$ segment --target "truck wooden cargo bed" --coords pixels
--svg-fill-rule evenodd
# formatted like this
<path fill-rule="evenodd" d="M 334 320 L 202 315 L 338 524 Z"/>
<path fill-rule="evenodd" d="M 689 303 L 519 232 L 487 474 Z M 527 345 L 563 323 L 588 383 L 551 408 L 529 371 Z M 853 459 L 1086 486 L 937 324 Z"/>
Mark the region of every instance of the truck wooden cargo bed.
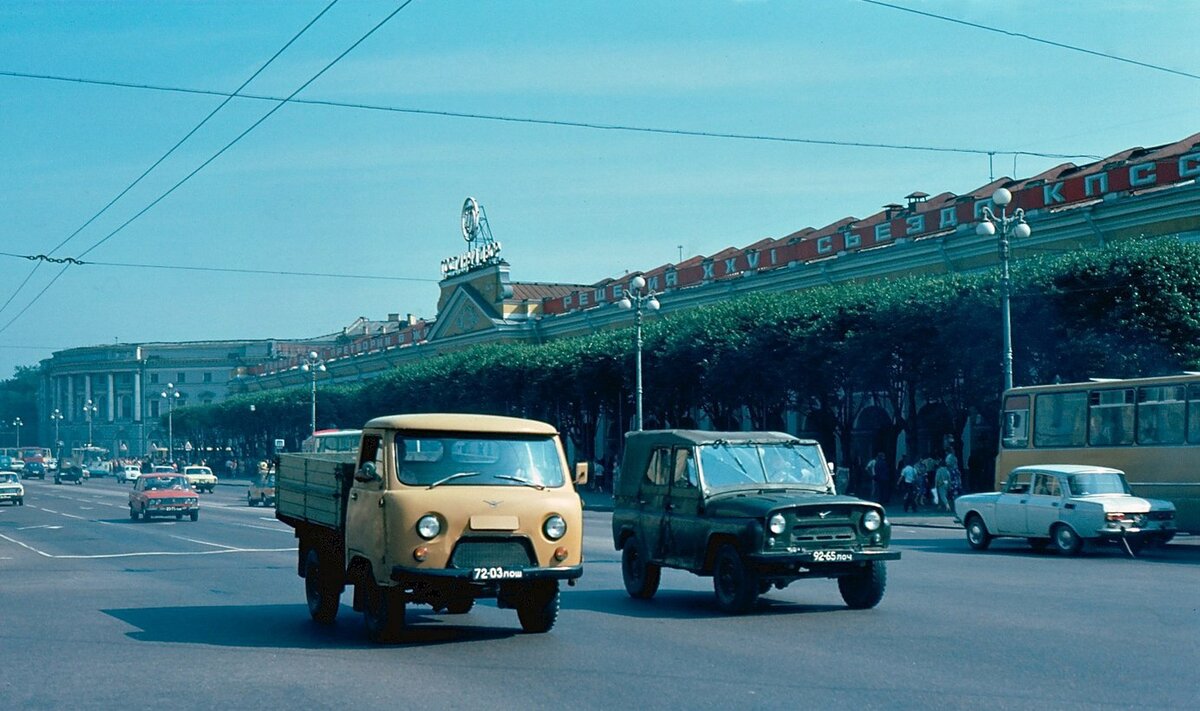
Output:
<path fill-rule="evenodd" d="M 344 530 L 346 497 L 351 479 L 353 464 L 345 454 L 322 454 L 307 453 L 303 454 L 280 454 L 276 475 L 276 518 L 294 527 L 300 523 L 314 524 L 337 530 Z"/>

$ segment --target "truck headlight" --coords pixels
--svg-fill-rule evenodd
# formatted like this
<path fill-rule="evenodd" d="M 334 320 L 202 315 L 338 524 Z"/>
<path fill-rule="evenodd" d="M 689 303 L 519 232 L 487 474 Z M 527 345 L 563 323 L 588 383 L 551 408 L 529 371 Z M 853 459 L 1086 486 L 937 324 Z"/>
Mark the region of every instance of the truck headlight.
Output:
<path fill-rule="evenodd" d="M 775 535 L 780 535 L 786 530 L 786 518 L 780 513 L 775 513 L 768 519 L 768 528 L 771 533 Z"/>
<path fill-rule="evenodd" d="M 543 531 L 546 537 L 551 540 L 557 540 L 561 538 L 565 535 L 567 528 L 566 522 L 561 516 L 554 514 L 547 518 L 543 525 Z"/>
<path fill-rule="evenodd" d="M 441 532 L 441 524 L 440 520 L 436 515 L 428 514 L 421 517 L 416 524 L 417 533 L 423 538 L 427 540 L 434 538 Z"/>
<path fill-rule="evenodd" d="M 882 517 L 877 511 L 871 510 L 866 513 L 863 517 L 862 522 L 863 527 L 868 531 L 876 531 L 882 526 Z"/>

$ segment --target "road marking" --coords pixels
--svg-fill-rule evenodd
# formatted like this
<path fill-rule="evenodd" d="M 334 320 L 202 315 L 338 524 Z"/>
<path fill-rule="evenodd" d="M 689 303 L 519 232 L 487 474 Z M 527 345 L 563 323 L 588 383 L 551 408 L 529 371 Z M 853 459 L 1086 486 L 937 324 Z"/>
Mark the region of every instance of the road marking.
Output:
<path fill-rule="evenodd" d="M 43 511 L 55 514 L 56 514 L 60 513 L 57 511 L 45 508 L 41 508 Z"/>
<path fill-rule="evenodd" d="M 25 548 L 43 557 L 51 559 L 70 559 L 79 560 L 124 558 L 133 557 L 168 556 L 172 557 L 195 556 L 240 553 L 262 553 L 291 552 L 296 551 L 298 547 L 276 548 L 239 548 L 190 552 L 176 551 L 148 551 L 125 553 L 78 555 L 59 555 L 48 553 L 1 533 L 0 538 Z"/>
<path fill-rule="evenodd" d="M 61 515 L 67 517 L 81 520 L 85 520 L 85 517 L 67 513 L 63 513 L 59 515 Z"/>
<path fill-rule="evenodd" d="M 170 536 L 173 538 L 199 544 L 212 546 L 229 550 L 239 550 L 238 547 L 225 545 L 201 540 L 178 536 Z"/>
<path fill-rule="evenodd" d="M 231 524 L 232 525 L 260 530 L 290 533 L 294 530 L 289 527 L 275 526 L 271 527 L 252 524 L 238 523 Z"/>
<path fill-rule="evenodd" d="M 55 530 L 61 529 L 62 526 L 44 524 L 42 525 L 34 525 L 30 526 L 20 527 L 16 530 L 46 529 Z"/>

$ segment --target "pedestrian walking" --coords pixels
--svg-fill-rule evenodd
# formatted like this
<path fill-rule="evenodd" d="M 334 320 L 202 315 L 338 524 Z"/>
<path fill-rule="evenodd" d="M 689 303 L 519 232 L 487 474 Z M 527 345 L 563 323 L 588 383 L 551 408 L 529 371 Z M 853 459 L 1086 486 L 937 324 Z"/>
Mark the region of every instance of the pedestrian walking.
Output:
<path fill-rule="evenodd" d="M 900 488 L 903 499 L 903 508 L 905 512 L 913 511 L 917 512 L 917 497 L 918 493 L 917 478 L 917 472 L 915 467 L 906 456 L 903 460 L 904 465 L 897 483 Z"/>
<path fill-rule="evenodd" d="M 936 503 L 939 509 L 950 511 L 949 499 L 950 471 L 944 464 L 939 466 L 936 472 L 935 479 L 936 492 L 937 498 Z"/>

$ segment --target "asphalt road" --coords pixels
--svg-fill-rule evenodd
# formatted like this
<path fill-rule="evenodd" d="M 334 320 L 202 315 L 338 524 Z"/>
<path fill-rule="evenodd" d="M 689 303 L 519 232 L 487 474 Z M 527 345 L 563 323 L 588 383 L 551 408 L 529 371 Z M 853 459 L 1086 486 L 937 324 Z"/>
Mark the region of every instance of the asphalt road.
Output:
<path fill-rule="evenodd" d="M 660 592 L 652 602 L 632 601 L 625 594 L 605 512 L 586 512 L 585 573 L 576 588 L 565 588 L 559 624 L 547 635 L 522 634 L 515 613 L 482 601 L 468 616 L 432 615 L 427 608 L 409 607 L 409 642 L 388 648 L 368 644 L 346 593 L 336 626 L 322 627 L 310 623 L 295 568 L 294 537 L 267 509 L 245 506 L 245 489 L 226 485 L 202 499 L 201 520 L 130 522 L 126 507 L 127 487 L 107 478 L 79 486 L 27 481 L 26 507 L 0 507 L 0 702 L 7 709 L 100 708 L 512 708 L 834 708 L 1195 708 L 1200 642 L 1200 541 L 1184 540 L 1133 561 L 1114 547 L 1068 559 L 999 540 L 988 553 L 970 552 L 959 531 L 897 526 L 894 541 L 905 557 L 889 566 L 889 589 L 880 607 L 866 612 L 845 609 L 832 580 L 804 581 L 766 595 L 754 614 L 728 618 L 715 609 L 709 580 L 666 570 Z"/>

